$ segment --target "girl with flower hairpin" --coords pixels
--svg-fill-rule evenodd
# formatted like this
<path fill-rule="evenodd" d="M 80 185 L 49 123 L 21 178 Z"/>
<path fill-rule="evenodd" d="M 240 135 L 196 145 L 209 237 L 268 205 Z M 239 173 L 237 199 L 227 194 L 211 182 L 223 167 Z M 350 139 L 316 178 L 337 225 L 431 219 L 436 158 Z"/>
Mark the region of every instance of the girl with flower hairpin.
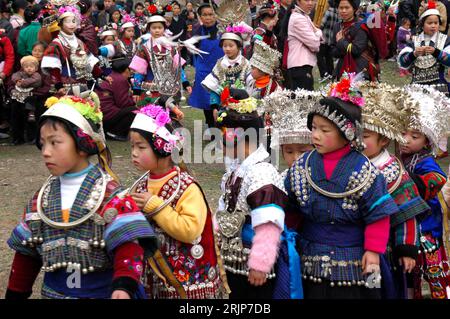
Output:
<path fill-rule="evenodd" d="M 150 104 L 140 109 L 137 113 L 130 130 L 131 158 L 134 166 L 145 174 L 136 181 L 128 191 L 146 216 L 148 221 L 157 230 L 159 242 L 158 250 L 153 258 L 148 260 L 145 272 L 145 287 L 149 298 L 166 299 L 180 298 L 197 299 L 204 299 L 221 298 L 223 290 L 222 272 L 216 250 L 212 225 L 211 212 L 203 192 L 197 181 L 186 171 L 174 164 L 171 156 L 181 143 L 182 138 L 178 133 L 174 132 L 168 111 L 157 105 Z"/>
<path fill-rule="evenodd" d="M 44 73 L 50 75 L 52 84 L 56 92 L 60 96 L 65 95 L 73 85 L 86 84 L 101 76 L 102 71 L 97 64 L 99 60 L 90 53 L 85 43 L 76 37 L 75 33 L 79 25 L 81 17 L 78 9 L 72 6 L 63 6 L 58 9 L 58 16 L 57 20 L 61 30 L 58 35 L 49 45 L 45 52 L 41 63 L 41 67 Z"/>
<path fill-rule="evenodd" d="M 122 52 L 126 57 L 131 59 L 134 55 L 136 53 L 137 47 L 134 40 L 135 34 L 135 26 L 136 22 L 134 18 L 127 14 L 123 16 L 121 23 L 122 22 L 120 29 L 121 34 L 120 43 L 122 50 Z"/>
<path fill-rule="evenodd" d="M 7 244 L 15 251 L 5 299 L 25 299 L 31 297 L 33 284 L 41 270 L 45 272 L 41 293 L 44 299 L 126 299 L 143 297 L 141 279 L 144 256 L 151 256 L 156 248 L 157 238 L 153 231 L 131 197 L 121 194 L 122 189 L 110 167 L 110 155 L 103 135 L 102 122 L 103 115 L 99 108 L 100 102 L 95 93 L 91 92 L 86 99 L 76 96 L 66 96 L 60 99 L 53 97 L 48 99 L 46 105 L 50 108 L 41 116 L 36 144 L 51 175 L 39 191 L 35 193 L 27 205 L 20 223 L 12 232 Z M 88 158 L 93 155 L 98 155 L 99 165 L 92 165 Z"/>
<path fill-rule="evenodd" d="M 285 185 L 292 202 L 297 204 L 299 214 L 303 215 L 303 224 L 300 233 L 300 252 L 302 256 L 302 266 L 304 295 L 306 299 L 335 299 L 346 298 L 355 299 L 380 298 L 380 255 L 385 252 L 389 236 L 389 215 L 399 212 L 397 206 L 389 194 L 383 177 L 366 156 L 359 152 L 365 148 L 362 139 L 361 110 L 364 100 L 356 85 L 356 79 L 351 75 L 344 74 L 342 80 L 332 86 L 328 95 L 313 106 L 308 115 L 307 126 L 312 131 L 312 142 L 315 149 L 302 155 L 289 170 L 285 181 Z"/>

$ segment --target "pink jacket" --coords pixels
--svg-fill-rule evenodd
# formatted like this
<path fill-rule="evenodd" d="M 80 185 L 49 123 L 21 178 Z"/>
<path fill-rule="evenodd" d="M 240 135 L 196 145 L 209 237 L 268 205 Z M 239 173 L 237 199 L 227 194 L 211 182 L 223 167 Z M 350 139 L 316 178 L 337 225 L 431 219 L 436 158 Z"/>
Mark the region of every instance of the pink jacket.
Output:
<path fill-rule="evenodd" d="M 316 28 L 308 15 L 304 13 L 297 7 L 296 8 L 289 19 L 288 32 L 288 40 L 289 52 L 287 58 L 287 69 L 306 65 L 315 66 L 317 62 L 316 53 L 319 51 L 320 43 L 322 36 L 322 31 Z"/>

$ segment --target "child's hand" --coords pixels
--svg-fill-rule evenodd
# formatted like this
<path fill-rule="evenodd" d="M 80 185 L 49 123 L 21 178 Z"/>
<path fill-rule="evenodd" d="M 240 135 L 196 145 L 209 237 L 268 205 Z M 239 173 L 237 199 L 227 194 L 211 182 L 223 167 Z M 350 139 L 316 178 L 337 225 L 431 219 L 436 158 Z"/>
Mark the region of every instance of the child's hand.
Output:
<path fill-rule="evenodd" d="M 248 279 L 251 285 L 256 286 L 261 286 L 265 284 L 266 280 L 266 273 L 252 269 L 250 269 Z"/>
<path fill-rule="evenodd" d="M 180 121 L 184 119 L 184 114 L 178 107 L 174 107 L 172 110 L 172 111 L 176 116 L 178 121 Z"/>
<path fill-rule="evenodd" d="M 416 262 L 415 259 L 408 257 L 401 257 L 400 259 L 399 257 L 399 262 L 400 266 L 403 266 L 404 272 L 405 273 L 411 273 L 415 267 L 416 266 Z"/>
<path fill-rule="evenodd" d="M 16 84 L 17 86 L 21 87 L 21 86 L 23 82 L 23 80 L 21 79 L 17 81 Z"/>
<path fill-rule="evenodd" d="M 414 54 L 416 57 L 421 56 L 425 54 L 425 47 L 419 47 L 415 49 Z"/>
<path fill-rule="evenodd" d="M 362 261 L 362 266 L 363 274 L 367 274 L 371 273 L 373 269 L 372 265 L 379 265 L 380 263 L 380 261 L 379 254 L 371 251 L 366 251 L 363 256 Z"/>
<path fill-rule="evenodd" d="M 435 48 L 430 46 L 426 46 L 425 48 L 424 46 L 424 50 L 425 54 L 429 54 L 431 55 L 435 52 Z"/>
<path fill-rule="evenodd" d="M 147 192 L 143 193 L 132 193 L 131 196 L 138 206 L 142 211 L 149 200 L 153 195 L 154 194 L 150 192 Z"/>
<path fill-rule="evenodd" d="M 127 292 L 120 290 L 115 290 L 112 295 L 111 298 L 112 299 L 131 299 L 131 298 Z"/>

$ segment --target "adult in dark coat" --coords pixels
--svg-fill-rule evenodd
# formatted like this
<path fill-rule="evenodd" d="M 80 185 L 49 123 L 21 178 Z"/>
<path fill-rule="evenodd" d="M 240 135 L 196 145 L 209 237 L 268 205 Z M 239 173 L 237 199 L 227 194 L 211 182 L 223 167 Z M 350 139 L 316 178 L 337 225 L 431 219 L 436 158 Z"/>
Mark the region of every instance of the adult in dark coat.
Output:
<path fill-rule="evenodd" d="M 0 29 L 4 29 L 6 34 L 10 40 L 11 41 L 15 40 L 14 39 L 14 30 L 10 22 L 9 21 L 10 12 L 7 5 L 7 1 L 5 0 L 0 0 Z"/>
<path fill-rule="evenodd" d="M 334 78 L 339 79 L 344 71 L 357 73 L 364 71 L 366 80 L 376 81 L 379 72 L 378 67 L 378 63 L 376 53 L 370 43 L 368 29 L 362 22 L 358 21 L 356 14 L 360 1 L 358 0 L 337 0 L 336 4 L 338 8 L 338 13 L 343 22 L 335 25 L 331 44 L 330 45 L 334 58 L 338 59 L 336 67 L 334 71 Z M 341 11 L 340 6 L 346 9 Z"/>
<path fill-rule="evenodd" d="M 413 32 L 415 31 L 418 23 L 418 18 L 419 18 L 418 14 L 421 0 L 400 0 L 398 7 L 397 22 L 397 29 L 400 25 L 401 27 L 401 22 L 403 18 L 408 18 L 411 22 L 411 28 Z"/>
<path fill-rule="evenodd" d="M 133 112 L 137 110 L 130 88 L 130 85 L 128 80 L 130 76 L 129 64 L 132 63 L 130 59 L 123 57 L 121 58 L 117 58 L 112 64 L 112 72 L 110 75 L 112 81 L 104 81 L 96 91 L 99 97 L 102 108 L 104 129 L 108 137 L 119 140 L 126 140 L 127 135 L 135 116 Z"/>

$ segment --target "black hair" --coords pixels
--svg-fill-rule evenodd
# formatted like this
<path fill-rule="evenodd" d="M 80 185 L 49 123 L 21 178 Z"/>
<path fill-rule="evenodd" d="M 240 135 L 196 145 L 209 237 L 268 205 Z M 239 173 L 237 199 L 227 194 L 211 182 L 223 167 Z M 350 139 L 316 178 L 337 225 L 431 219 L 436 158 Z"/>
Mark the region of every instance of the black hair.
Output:
<path fill-rule="evenodd" d="M 43 46 L 44 50 L 45 52 L 45 50 L 48 46 L 48 44 L 46 42 L 42 41 L 37 41 L 32 45 L 32 49 L 36 48 L 35 47 L 40 45 Z"/>
<path fill-rule="evenodd" d="M 200 5 L 197 10 L 197 14 L 200 16 L 201 16 L 203 9 L 208 8 L 213 9 L 214 12 L 217 9 L 217 5 L 215 3 L 211 3 L 214 5 L 212 7 L 211 4 L 209 1 L 207 1 L 201 4 Z"/>
<path fill-rule="evenodd" d="M 28 2 L 25 0 L 14 0 L 11 7 L 14 13 L 16 13 L 20 10 L 18 9 L 26 9 L 28 6 Z"/>
<path fill-rule="evenodd" d="M 24 15 L 25 22 L 28 24 L 37 19 L 41 10 L 41 6 L 39 5 L 33 5 L 33 6 L 25 8 Z"/>
<path fill-rule="evenodd" d="M 112 64 L 112 70 L 119 73 L 123 73 L 129 66 L 131 62 L 132 61 L 128 58 L 124 56 L 120 57 L 118 57 L 113 59 Z"/>
<path fill-rule="evenodd" d="M 412 22 L 411 21 L 408 17 L 403 17 L 401 20 L 401 25 L 403 25 L 408 22 Z"/>
<path fill-rule="evenodd" d="M 144 8 L 145 8 L 144 4 L 141 2 L 137 2 L 134 7 L 135 11 L 136 9 L 136 8 L 140 6 Z"/>
<path fill-rule="evenodd" d="M 89 147 L 82 144 L 83 139 L 77 138 L 77 133 L 76 133 L 79 129 L 78 127 L 66 120 L 57 117 L 49 116 L 44 116 L 39 119 L 38 125 L 38 129 L 35 143 L 39 150 L 43 147 L 40 142 L 40 132 L 41 128 L 45 125 L 51 125 L 54 130 L 58 130 L 57 126 L 60 125 L 66 133 L 70 135 L 74 141 L 77 151 L 81 151 L 85 152 L 89 156 L 93 155 L 98 154 L 99 150 L 98 150 L 97 146 L 93 147 Z M 87 120 L 91 127 L 98 132 L 99 126 L 94 124 L 91 120 Z"/>
<path fill-rule="evenodd" d="M 96 2 L 96 6 L 99 11 L 101 11 L 105 9 L 104 2 L 103 0 L 99 0 Z"/>
<path fill-rule="evenodd" d="M 78 5 L 80 9 L 80 13 L 82 14 L 86 14 L 92 6 L 92 1 L 90 0 L 80 0 L 78 3 Z"/>
<path fill-rule="evenodd" d="M 10 6 L 10 4 L 5 0 L 0 0 L 0 12 L 3 13 L 11 13 Z"/>
<path fill-rule="evenodd" d="M 179 2 L 177 1 L 172 1 L 171 4 L 172 7 L 176 5 L 181 9 L 181 6 Z"/>

